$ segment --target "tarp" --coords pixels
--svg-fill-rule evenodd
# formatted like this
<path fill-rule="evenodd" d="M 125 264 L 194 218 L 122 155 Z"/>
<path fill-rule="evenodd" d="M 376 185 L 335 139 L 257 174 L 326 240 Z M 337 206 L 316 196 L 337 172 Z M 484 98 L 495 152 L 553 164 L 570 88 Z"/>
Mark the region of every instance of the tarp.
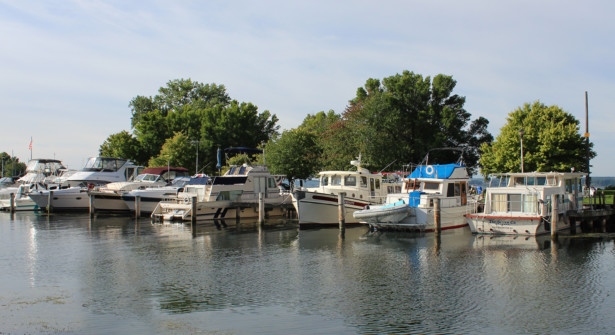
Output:
<path fill-rule="evenodd" d="M 432 165 L 421 166 L 417 167 L 408 178 L 429 178 L 446 179 L 450 177 L 455 169 L 456 168 L 463 167 L 459 164 L 436 164 Z"/>

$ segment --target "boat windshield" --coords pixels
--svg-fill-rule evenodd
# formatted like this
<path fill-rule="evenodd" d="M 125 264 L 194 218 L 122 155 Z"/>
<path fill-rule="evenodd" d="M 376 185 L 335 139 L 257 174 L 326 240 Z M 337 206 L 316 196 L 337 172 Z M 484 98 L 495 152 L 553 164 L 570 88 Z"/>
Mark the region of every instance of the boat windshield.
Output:
<path fill-rule="evenodd" d="M 102 157 L 93 157 L 88 160 L 84 167 L 82 171 L 97 171 L 110 172 L 114 172 L 121 168 L 125 163 L 126 165 L 127 160 L 123 159 L 110 158 Z"/>
<path fill-rule="evenodd" d="M 26 172 L 33 172 L 50 174 L 54 173 L 60 169 L 65 168 L 59 161 L 51 160 L 31 160 L 28 164 L 26 168 Z"/>
<path fill-rule="evenodd" d="M 151 174 L 141 174 L 136 177 L 135 176 L 135 181 L 152 182 L 156 182 L 159 177 L 159 175 Z"/>

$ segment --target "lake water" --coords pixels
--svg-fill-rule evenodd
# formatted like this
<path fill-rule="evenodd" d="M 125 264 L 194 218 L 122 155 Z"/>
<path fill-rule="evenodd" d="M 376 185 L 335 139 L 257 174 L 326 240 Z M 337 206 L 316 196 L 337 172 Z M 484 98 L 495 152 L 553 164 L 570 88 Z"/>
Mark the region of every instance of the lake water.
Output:
<path fill-rule="evenodd" d="M 612 334 L 615 320 L 615 246 L 612 236 L 584 235 L 562 236 L 556 244 L 548 238 L 481 238 L 471 235 L 468 229 L 443 233 L 439 241 L 432 234 L 370 233 L 366 227 L 348 228 L 343 239 L 336 229 L 299 230 L 293 221 L 270 221 L 262 228 L 251 222 L 219 224 L 199 223 L 194 230 L 186 224 L 153 224 L 148 220 L 117 217 L 90 217 L 86 214 L 70 214 L 0 213 L 0 334 L 287 334 Z"/>

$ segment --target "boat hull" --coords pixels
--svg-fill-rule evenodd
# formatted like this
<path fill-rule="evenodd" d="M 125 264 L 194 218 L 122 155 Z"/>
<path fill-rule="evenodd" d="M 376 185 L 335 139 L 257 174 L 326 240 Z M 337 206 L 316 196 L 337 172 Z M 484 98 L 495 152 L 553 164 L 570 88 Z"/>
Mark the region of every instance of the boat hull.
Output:
<path fill-rule="evenodd" d="M 435 231 L 435 220 L 433 208 L 411 207 L 413 215 L 409 215 L 404 219 L 395 223 L 380 222 L 376 223 L 369 223 L 371 229 L 378 230 L 421 231 L 430 232 Z M 463 228 L 469 225 L 463 215 L 472 210 L 472 206 L 459 206 L 457 207 L 449 207 L 441 208 L 440 213 L 440 230 L 446 230 Z"/>
<path fill-rule="evenodd" d="M 502 216 L 490 215 L 472 214 L 465 216 L 472 232 L 476 234 L 514 235 L 520 235 L 535 236 L 550 233 L 550 222 L 549 218 L 544 218 L 540 216 Z M 562 216 L 558 221 L 556 230 L 558 231 L 569 228 Z"/>
<path fill-rule="evenodd" d="M 30 198 L 41 208 L 47 208 L 50 202 L 53 211 L 88 211 L 89 209 L 90 202 L 87 188 L 75 187 L 64 189 L 54 191 L 50 200 L 50 191 L 38 191 L 29 193 Z"/>
<path fill-rule="evenodd" d="M 309 192 L 301 191 L 293 194 L 293 204 L 296 210 L 298 217 L 299 225 L 304 227 L 322 225 L 339 225 L 339 212 L 338 195 L 325 194 L 316 192 Z M 365 200 L 346 197 L 344 203 L 344 220 L 346 224 L 361 224 L 362 222 L 358 219 L 354 218 L 353 213 L 366 207 L 366 206 L 374 204 Z"/>

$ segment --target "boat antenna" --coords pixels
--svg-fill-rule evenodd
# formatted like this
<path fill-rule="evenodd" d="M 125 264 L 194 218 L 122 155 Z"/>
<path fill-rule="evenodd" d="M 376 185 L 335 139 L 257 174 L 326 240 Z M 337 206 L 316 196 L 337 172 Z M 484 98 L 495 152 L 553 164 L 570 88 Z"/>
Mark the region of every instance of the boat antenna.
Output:
<path fill-rule="evenodd" d="M 383 168 L 383 169 L 378 172 L 381 173 L 383 171 L 395 162 L 396 162 L 396 159 L 394 160 Z"/>

